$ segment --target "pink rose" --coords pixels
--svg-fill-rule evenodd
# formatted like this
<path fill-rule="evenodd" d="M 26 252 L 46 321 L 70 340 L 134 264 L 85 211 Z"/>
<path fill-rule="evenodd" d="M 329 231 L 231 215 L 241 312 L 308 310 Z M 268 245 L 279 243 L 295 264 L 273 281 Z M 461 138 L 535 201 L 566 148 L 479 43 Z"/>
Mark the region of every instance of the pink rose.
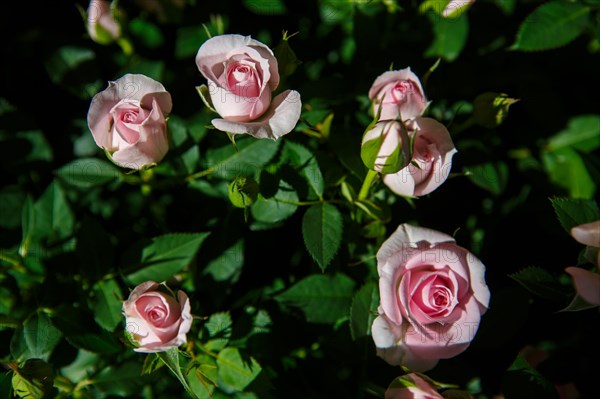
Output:
<path fill-rule="evenodd" d="M 412 163 L 398 172 L 393 174 L 383 175 L 383 181 L 395 194 L 406 196 L 422 196 L 430 193 L 440 186 L 448 177 L 451 169 L 453 155 L 457 152 L 447 129 L 442 124 L 431 118 L 418 117 L 413 121 L 408 122 L 409 135 L 414 138 Z"/>
<path fill-rule="evenodd" d="M 442 12 L 442 16 L 448 18 L 457 17 L 461 15 L 471 4 L 475 2 L 475 0 L 451 0 L 445 7 Z"/>
<path fill-rule="evenodd" d="M 269 138 L 274 140 L 290 132 L 295 126 L 300 117 L 301 107 L 300 95 L 297 91 L 287 90 L 272 98 L 272 94 L 279 85 L 278 63 L 272 51 L 265 45 L 247 36 L 229 34 L 217 36 L 208 40 L 199 48 L 196 58 L 196 63 L 200 71 L 207 80 L 212 105 L 223 119 L 213 119 L 212 123 L 216 129 L 234 134 L 249 134 L 257 138 Z"/>
<path fill-rule="evenodd" d="M 400 117 L 404 121 L 409 120 L 421 115 L 427 106 L 427 102 L 419 78 L 408 68 L 396 71 L 388 71 L 379 76 L 374 82 L 369 91 L 369 97 L 372 102 L 373 114 L 377 115 L 378 110 L 381 106 L 381 111 L 380 120 L 397 119 Z"/>
<path fill-rule="evenodd" d="M 564 270 L 572 277 L 575 288 L 580 297 L 590 304 L 600 306 L 600 274 L 589 271 L 579 267 L 568 267 Z M 571 234 L 574 239 L 580 243 L 590 247 L 596 248 L 600 248 L 600 220 L 593 222 L 584 224 L 571 228 Z M 597 257 L 596 266 L 600 266 L 600 251 L 598 251 Z"/>
<path fill-rule="evenodd" d="M 121 37 L 121 27 L 114 17 L 109 1 L 103 0 L 91 0 L 87 10 L 87 31 L 93 41 L 102 44 L 108 44 Z"/>
<path fill-rule="evenodd" d="M 410 140 L 406 131 L 401 122 L 394 120 L 383 120 L 376 123 L 372 128 L 365 132 L 362 142 L 361 155 L 363 161 L 368 168 L 381 173 L 394 173 L 405 167 L 411 161 L 410 150 Z"/>
<path fill-rule="evenodd" d="M 183 291 L 178 291 L 176 299 L 166 287 L 152 281 L 147 281 L 134 288 L 129 297 L 123 304 L 123 313 L 126 318 L 126 328 L 131 337 L 139 346 L 133 350 L 137 352 L 148 353 L 162 352 L 179 346 L 187 342 L 186 334 L 190 330 L 192 322 L 189 299 Z"/>
<path fill-rule="evenodd" d="M 478 328 L 481 316 L 486 312 L 490 297 L 490 293 L 484 279 L 485 267 L 474 255 L 456 244 L 452 237 L 430 229 L 403 224 L 382 244 L 377 254 L 380 297 L 379 316 L 373 321 L 372 334 L 379 356 L 392 365 L 403 365 L 414 371 L 425 371 L 434 367 L 440 359 L 455 357 L 468 347 Z"/>
<path fill-rule="evenodd" d="M 87 116 L 88 125 L 97 145 L 107 151 L 115 163 L 121 166 L 133 169 L 138 169 L 158 163 L 164 157 L 168 150 L 167 130 L 165 116 L 171 112 L 172 106 L 171 97 L 162 84 L 146 76 L 137 74 L 127 74 L 113 82 L 109 82 L 108 88 L 93 97 Z"/>
<path fill-rule="evenodd" d="M 412 399 L 416 398 L 423 399 L 443 399 L 443 396 L 438 393 L 436 388 L 421 376 L 415 373 L 410 373 L 395 379 L 388 388 L 385 393 L 385 399 Z"/>

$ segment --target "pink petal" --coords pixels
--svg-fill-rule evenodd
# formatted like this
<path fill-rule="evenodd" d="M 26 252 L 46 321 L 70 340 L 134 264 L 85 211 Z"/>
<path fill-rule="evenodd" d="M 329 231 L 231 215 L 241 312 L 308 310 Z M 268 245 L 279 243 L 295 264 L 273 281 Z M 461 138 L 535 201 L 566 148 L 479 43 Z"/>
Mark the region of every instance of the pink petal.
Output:
<path fill-rule="evenodd" d="M 574 285 L 578 294 L 587 302 L 591 304 L 600 306 L 600 274 L 591 272 L 582 268 L 576 267 L 567 267 L 565 270 L 568 274 L 572 276 Z"/>
<path fill-rule="evenodd" d="M 271 91 L 267 88 L 261 93 L 260 97 L 242 97 L 234 94 L 224 88 L 218 86 L 214 83 L 208 80 L 208 85 L 212 103 L 215 109 L 221 117 L 230 122 L 243 122 L 241 123 L 251 122 L 257 119 L 267 111 L 270 105 L 271 99 Z"/>
<path fill-rule="evenodd" d="M 571 234 L 575 240 L 582 244 L 596 248 L 600 247 L 600 220 L 593 222 L 584 224 L 576 226 L 571 229 Z"/>
<path fill-rule="evenodd" d="M 293 130 L 299 119 L 302 105 L 299 92 L 291 90 L 287 90 L 274 98 L 269 108 L 262 117 L 255 121 L 251 122 L 233 122 L 222 119 L 213 119 L 212 124 L 219 130 L 235 134 L 248 134 L 256 138 L 269 138 L 275 140 Z"/>
<path fill-rule="evenodd" d="M 396 173 L 392 174 L 387 174 L 383 175 L 383 181 L 386 186 L 392 190 L 395 194 L 408 197 L 413 197 L 415 189 L 415 181 L 410 168 L 413 166 L 409 164 L 409 165 L 402 169 Z"/>

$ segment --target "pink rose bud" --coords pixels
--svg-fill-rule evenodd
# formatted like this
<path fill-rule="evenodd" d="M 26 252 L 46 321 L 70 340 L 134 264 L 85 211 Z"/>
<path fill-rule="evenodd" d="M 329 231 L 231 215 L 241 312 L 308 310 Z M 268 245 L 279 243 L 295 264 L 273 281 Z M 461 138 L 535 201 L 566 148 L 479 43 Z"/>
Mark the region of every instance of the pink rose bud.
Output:
<path fill-rule="evenodd" d="M 381 173 L 395 173 L 406 166 L 410 161 L 410 140 L 406 130 L 400 121 L 392 120 L 384 120 L 378 122 L 370 129 L 366 131 L 363 137 L 361 151 L 361 156 L 365 164 L 368 168 Z"/>
<path fill-rule="evenodd" d="M 580 297 L 590 304 L 593 305 L 600 306 L 600 274 L 589 271 L 579 267 L 568 267 L 564 270 L 572 277 L 575 288 Z"/>
<path fill-rule="evenodd" d="M 149 353 L 162 352 L 179 346 L 187 342 L 186 335 L 191 327 L 192 319 L 189 299 L 183 291 L 178 291 L 176 299 L 165 286 L 152 281 L 147 281 L 134 288 L 129 297 L 123 304 L 123 313 L 126 319 L 126 331 L 133 342 L 140 346 L 134 349 L 136 352 Z"/>
<path fill-rule="evenodd" d="M 470 5 L 476 1 L 474 0 L 451 0 L 446 6 L 442 12 L 442 16 L 448 18 L 452 18 L 457 17 L 467 10 Z"/>
<path fill-rule="evenodd" d="M 373 114 L 376 115 L 379 109 L 382 111 L 378 120 L 399 119 L 406 121 L 422 115 L 427 106 L 427 102 L 419 78 L 408 68 L 397 71 L 388 71 L 379 76 L 374 82 L 369 91 L 369 97 L 372 102 Z"/>
<path fill-rule="evenodd" d="M 298 91 L 287 90 L 272 98 L 272 94 L 279 85 L 278 63 L 272 51 L 265 45 L 247 36 L 229 34 L 214 37 L 208 40 L 199 48 L 196 58 L 196 63 L 200 71 L 208 81 L 208 90 L 213 107 L 222 119 L 213 119 L 212 123 L 216 129 L 234 134 L 248 134 L 258 138 L 269 138 L 274 140 L 290 132 L 295 126 L 299 119 L 301 111 L 301 100 Z"/>
<path fill-rule="evenodd" d="M 372 324 L 372 334 L 378 355 L 391 365 L 402 365 L 414 371 L 425 371 L 434 367 L 439 360 L 454 357 L 466 349 L 476 334 L 481 316 L 487 311 L 490 293 L 484 279 L 485 267 L 473 254 L 456 244 L 453 238 L 445 234 L 426 228 L 402 224 L 382 245 L 377 254 L 380 300 L 379 315 Z"/>
<path fill-rule="evenodd" d="M 105 0 L 91 0 L 87 10 L 87 30 L 92 40 L 100 44 L 108 44 L 121 37 L 121 27 L 115 18 L 111 9 L 110 2 Z"/>
<path fill-rule="evenodd" d="M 159 163 L 168 151 L 167 129 L 165 118 L 171 111 L 172 107 L 171 97 L 162 84 L 146 76 L 137 74 L 127 74 L 115 81 L 109 82 L 108 88 L 93 97 L 87 116 L 88 125 L 97 145 L 108 152 L 116 164 L 131 169 L 139 169 Z"/>
<path fill-rule="evenodd" d="M 434 386 L 421 376 L 415 373 L 410 373 L 396 378 L 389 386 L 385 393 L 385 399 L 412 399 L 416 398 L 423 399 L 443 399 L 443 396 L 439 394 Z"/>
<path fill-rule="evenodd" d="M 590 247 L 600 248 L 600 220 L 593 222 L 579 225 L 571 229 L 571 234 L 574 239 L 580 243 Z"/>
<path fill-rule="evenodd" d="M 451 168 L 453 155 L 457 152 L 447 129 L 442 124 L 431 118 L 418 117 L 413 121 L 408 122 L 409 135 L 414 138 L 412 161 L 408 166 L 393 174 L 387 174 L 383 176 L 383 182 L 396 194 L 404 196 L 422 196 L 430 193 L 440 186 L 448 178 Z"/>

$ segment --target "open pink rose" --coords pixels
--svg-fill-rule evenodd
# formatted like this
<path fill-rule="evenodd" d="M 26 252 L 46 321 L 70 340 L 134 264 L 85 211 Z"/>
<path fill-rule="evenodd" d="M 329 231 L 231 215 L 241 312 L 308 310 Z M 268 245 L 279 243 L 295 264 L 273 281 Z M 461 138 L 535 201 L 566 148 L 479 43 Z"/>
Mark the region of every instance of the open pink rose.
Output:
<path fill-rule="evenodd" d="M 139 169 L 160 162 L 168 150 L 167 130 L 165 116 L 171 112 L 172 106 L 171 97 L 162 84 L 146 76 L 137 74 L 127 74 L 115 81 L 109 82 L 108 88 L 93 97 L 87 116 L 88 125 L 97 145 L 109 153 L 116 164 L 131 169 Z"/>
<path fill-rule="evenodd" d="M 374 82 L 369 91 L 369 97 L 372 102 L 373 113 L 375 116 L 381 106 L 380 120 L 395 119 L 401 118 L 401 120 L 406 121 L 421 115 L 427 106 L 427 102 L 419 78 L 408 68 L 402 70 L 388 71 L 379 76 Z"/>
<path fill-rule="evenodd" d="M 382 244 L 377 254 L 380 297 L 379 316 L 373 321 L 372 334 L 379 356 L 392 365 L 403 365 L 414 371 L 425 371 L 434 367 L 440 359 L 455 357 L 468 347 L 478 328 L 481 316 L 486 312 L 490 297 L 490 293 L 484 279 L 485 267 L 474 255 L 456 244 L 452 237 L 430 229 L 403 224 Z"/>
<path fill-rule="evenodd" d="M 162 352 L 179 346 L 187 342 L 186 334 L 190 330 L 192 322 L 189 299 L 183 291 L 178 291 L 177 299 L 164 290 L 160 290 L 161 285 L 152 281 L 147 281 L 134 288 L 129 297 L 123 304 L 123 313 L 126 318 L 126 329 L 130 336 L 139 346 L 133 350 L 138 352 L 149 353 Z"/>
<path fill-rule="evenodd" d="M 213 119 L 212 124 L 219 130 L 235 134 L 248 134 L 258 138 L 269 138 L 274 140 L 290 132 L 295 126 L 299 119 L 301 111 L 301 100 L 298 91 L 287 90 L 272 98 L 272 94 L 279 85 L 278 63 L 272 51 L 265 45 L 247 36 L 229 34 L 214 37 L 208 40 L 199 48 L 196 58 L 196 63 L 200 71 L 207 80 L 210 97 L 213 106 L 222 119 Z"/>
<path fill-rule="evenodd" d="M 381 173 L 394 173 L 407 166 L 411 159 L 410 154 L 410 140 L 406 130 L 400 121 L 392 120 L 381 120 L 365 133 L 362 140 L 361 155 L 363 161 L 368 168 Z"/>
<path fill-rule="evenodd" d="M 422 196 L 430 193 L 439 187 L 448 178 L 451 168 L 453 155 L 457 152 L 447 129 L 442 124 L 431 118 L 418 117 L 414 120 L 406 123 L 409 130 L 409 135 L 414 136 L 414 144 L 411 164 L 394 174 L 383 175 L 383 181 L 395 194 L 406 196 Z"/>
<path fill-rule="evenodd" d="M 443 396 L 438 393 L 437 389 L 424 378 L 418 374 L 414 373 L 410 373 L 397 378 L 389 385 L 389 386 L 385 393 L 385 399 L 412 399 L 416 398 L 423 399 L 443 399 Z"/>
<path fill-rule="evenodd" d="M 96 42 L 102 44 L 108 44 L 119 38 L 121 35 L 121 26 L 114 17 L 113 13 L 110 6 L 110 2 L 106 0 L 91 0 L 86 13 L 87 15 L 87 31 L 91 38 Z"/>

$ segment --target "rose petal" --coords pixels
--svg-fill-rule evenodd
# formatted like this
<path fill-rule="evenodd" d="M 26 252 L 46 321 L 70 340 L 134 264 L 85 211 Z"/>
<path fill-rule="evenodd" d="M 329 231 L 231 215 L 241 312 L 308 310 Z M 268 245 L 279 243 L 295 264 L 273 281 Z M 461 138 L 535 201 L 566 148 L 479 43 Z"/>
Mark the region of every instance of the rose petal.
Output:
<path fill-rule="evenodd" d="M 580 243 L 589 246 L 598 248 L 600 245 L 600 220 L 593 222 L 579 225 L 571 229 L 571 234 L 574 239 Z"/>
<path fill-rule="evenodd" d="M 256 138 L 269 138 L 275 140 L 284 135 L 292 131 L 299 119 L 301 111 L 301 101 L 299 92 L 291 90 L 287 90 L 274 98 L 269 108 L 262 117 L 255 121 L 251 122 L 234 122 L 223 119 L 213 119 L 212 122 L 216 129 L 234 134 L 248 134 Z"/>
<path fill-rule="evenodd" d="M 271 91 L 267 88 L 261 93 L 260 97 L 253 98 L 251 97 L 243 97 L 233 94 L 228 90 L 219 86 L 208 80 L 208 85 L 212 103 L 215 109 L 219 114 L 223 118 L 229 122 L 238 123 L 247 123 L 255 120 L 268 111 L 271 101 Z"/>
<path fill-rule="evenodd" d="M 414 196 L 415 187 L 416 183 L 410 168 L 413 166 L 409 164 L 408 166 L 393 174 L 387 174 L 383 175 L 383 181 L 386 186 L 392 190 L 395 194 L 403 196 L 410 197 Z"/>
<path fill-rule="evenodd" d="M 564 270 L 573 278 L 573 282 L 577 292 L 585 301 L 591 304 L 600 306 L 600 274 L 591 272 L 579 267 L 568 267 Z"/>

